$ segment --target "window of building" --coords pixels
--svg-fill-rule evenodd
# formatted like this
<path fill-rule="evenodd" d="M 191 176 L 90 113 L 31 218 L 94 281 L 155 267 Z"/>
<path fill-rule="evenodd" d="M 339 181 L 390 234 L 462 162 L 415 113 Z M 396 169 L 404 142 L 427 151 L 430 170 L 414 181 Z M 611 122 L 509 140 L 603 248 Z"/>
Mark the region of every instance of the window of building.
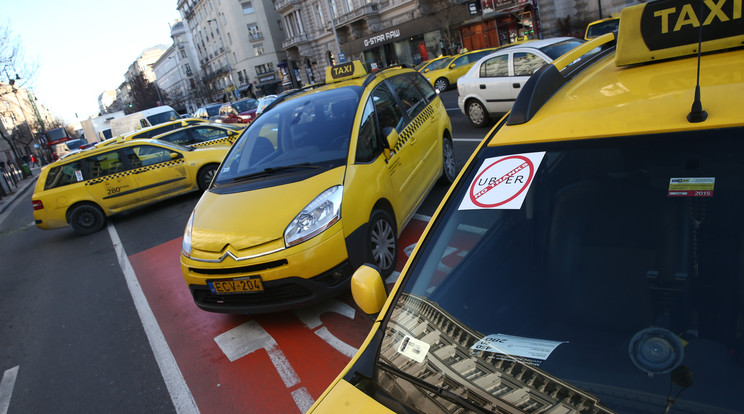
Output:
<path fill-rule="evenodd" d="M 253 40 L 259 40 L 263 39 L 260 29 L 257 24 L 253 24 L 251 25 L 247 25 L 248 30 L 250 39 Z"/>
<path fill-rule="evenodd" d="M 246 15 L 254 13 L 254 9 L 253 5 L 251 1 L 247 1 L 249 2 L 245 2 L 241 3 L 243 11 L 243 14 Z"/>
<path fill-rule="evenodd" d="M 324 17 L 322 9 L 320 2 L 315 2 L 315 7 L 316 15 L 319 27 L 321 27 L 325 25 Z"/>
<path fill-rule="evenodd" d="M 260 75 L 274 72 L 273 65 L 273 63 L 269 62 L 271 63 L 267 63 L 260 65 L 255 66 L 255 68 L 257 75 Z"/>
<path fill-rule="evenodd" d="M 262 42 L 261 44 L 257 44 L 253 46 L 254 51 L 254 55 L 257 56 L 263 55 L 265 53 L 264 50 Z"/>

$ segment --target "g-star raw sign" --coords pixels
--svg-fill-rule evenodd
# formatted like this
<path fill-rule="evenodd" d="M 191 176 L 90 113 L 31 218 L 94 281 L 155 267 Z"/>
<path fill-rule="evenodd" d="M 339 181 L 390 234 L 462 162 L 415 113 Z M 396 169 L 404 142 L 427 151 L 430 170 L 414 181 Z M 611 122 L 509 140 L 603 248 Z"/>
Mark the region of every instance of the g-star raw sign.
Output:
<path fill-rule="evenodd" d="M 367 47 L 379 43 L 392 39 L 400 37 L 400 29 L 395 29 L 369 38 L 364 40 L 364 46 Z"/>

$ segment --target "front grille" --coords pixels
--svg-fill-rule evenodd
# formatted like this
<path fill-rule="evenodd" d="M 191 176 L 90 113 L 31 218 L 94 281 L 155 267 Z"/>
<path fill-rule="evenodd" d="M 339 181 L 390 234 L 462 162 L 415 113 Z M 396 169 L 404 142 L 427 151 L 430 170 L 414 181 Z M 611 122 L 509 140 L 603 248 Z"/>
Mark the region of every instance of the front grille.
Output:
<path fill-rule="evenodd" d="M 194 274 L 213 275 L 218 275 L 237 274 L 258 272 L 283 266 L 287 265 L 288 263 L 286 259 L 282 259 L 274 261 L 247 266 L 231 268 L 196 268 L 192 267 L 188 270 Z"/>

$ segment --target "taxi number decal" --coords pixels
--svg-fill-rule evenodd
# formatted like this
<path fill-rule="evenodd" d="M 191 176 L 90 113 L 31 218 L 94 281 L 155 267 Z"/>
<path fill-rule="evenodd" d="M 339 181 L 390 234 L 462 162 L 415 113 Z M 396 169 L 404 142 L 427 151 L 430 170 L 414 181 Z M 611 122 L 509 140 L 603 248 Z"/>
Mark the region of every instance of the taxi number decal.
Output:
<path fill-rule="evenodd" d="M 111 188 L 107 188 L 107 194 L 110 195 L 121 193 L 122 187 L 113 187 Z"/>
<path fill-rule="evenodd" d="M 460 210 L 483 209 L 520 209 L 545 152 L 518 154 L 506 156 L 489 158 L 484 161 L 470 186 L 468 194 L 463 200 L 459 208 Z"/>

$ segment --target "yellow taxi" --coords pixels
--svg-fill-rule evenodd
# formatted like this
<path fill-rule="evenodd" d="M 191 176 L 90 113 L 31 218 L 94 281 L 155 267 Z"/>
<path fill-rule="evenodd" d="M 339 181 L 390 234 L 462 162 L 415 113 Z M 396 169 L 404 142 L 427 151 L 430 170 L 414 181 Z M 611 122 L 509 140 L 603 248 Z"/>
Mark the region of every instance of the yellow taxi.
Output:
<path fill-rule="evenodd" d="M 442 92 L 450 88 L 451 85 L 456 85 L 458 78 L 468 72 L 471 66 L 481 58 L 493 52 L 497 48 L 487 48 L 462 53 L 435 61 L 433 64 L 428 66 L 421 71 L 426 78 L 438 91 Z"/>
<path fill-rule="evenodd" d="M 76 153 L 42 168 L 32 198 L 33 212 L 36 225 L 42 229 L 53 229 L 65 227 L 69 224 L 77 233 L 85 235 L 99 231 L 104 225 L 108 216 L 198 189 L 204 190 L 210 183 L 220 163 L 229 149 L 227 145 L 199 149 L 189 148 L 158 140 L 140 139 L 120 142 L 114 145 L 99 146 Z"/>
<path fill-rule="evenodd" d="M 618 30 L 620 20 L 619 15 L 602 19 L 594 21 L 588 24 L 585 30 L 585 40 L 589 40 L 600 36 L 607 33 L 613 32 Z"/>
<path fill-rule="evenodd" d="M 744 63 L 744 36 L 741 3 L 667 0 L 624 8 L 618 31 L 587 42 L 540 69 L 526 84 L 512 110 L 487 135 L 450 188 L 393 287 L 388 291 L 376 269 L 362 265 L 352 278 L 352 293 L 359 307 L 375 317 L 372 330 L 346 368 L 314 404 L 309 413 L 519 413 L 730 413 L 742 411 L 741 391 L 744 387 L 744 167 Z M 702 27 L 702 55 L 697 54 Z"/>
<path fill-rule="evenodd" d="M 207 120 L 199 118 L 184 118 L 178 120 L 166 122 L 164 123 L 149 127 L 143 128 L 125 135 L 131 139 L 152 138 L 163 133 L 185 127 L 192 125 L 209 122 Z"/>
<path fill-rule="evenodd" d="M 206 122 L 188 126 L 160 134 L 153 137 L 153 139 L 163 140 L 180 145 L 192 147 L 202 147 L 216 145 L 231 145 L 234 143 L 245 128 L 245 125 L 236 126 L 229 124 L 206 123 Z"/>
<path fill-rule="evenodd" d="M 397 237 L 437 181 L 451 182 L 455 175 L 451 123 L 441 100 L 436 92 L 417 71 L 404 68 L 392 68 L 368 74 L 359 60 L 327 68 L 326 83 L 303 88 L 279 98 L 249 126 L 227 155 L 210 188 L 202 195 L 185 229 L 181 258 L 182 273 L 197 306 L 206 311 L 233 313 L 264 313 L 296 308 L 327 298 L 348 289 L 349 278 L 356 267 L 365 262 L 375 263 L 383 274 L 391 273 L 397 261 Z"/>

